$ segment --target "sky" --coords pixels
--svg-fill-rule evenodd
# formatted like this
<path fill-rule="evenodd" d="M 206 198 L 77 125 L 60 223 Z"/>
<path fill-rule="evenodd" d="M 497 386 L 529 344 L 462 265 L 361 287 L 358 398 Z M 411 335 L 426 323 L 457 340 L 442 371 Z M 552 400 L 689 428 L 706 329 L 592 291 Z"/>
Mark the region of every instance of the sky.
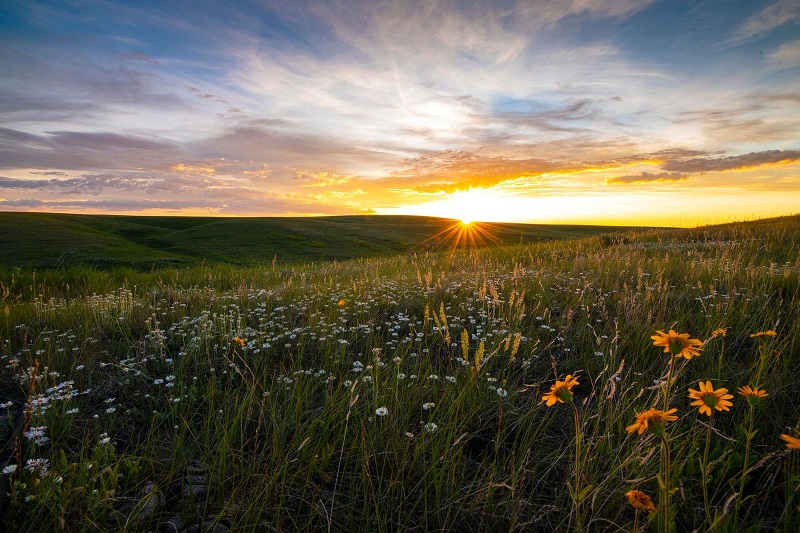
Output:
<path fill-rule="evenodd" d="M 800 1 L 668 0 L 304 1 L 300 0 L 182 1 L 4 0 L 0 9 L 0 211 L 226 216 L 297 216 L 367 214 L 410 214 L 500 222 L 691 226 L 800 212 Z"/>

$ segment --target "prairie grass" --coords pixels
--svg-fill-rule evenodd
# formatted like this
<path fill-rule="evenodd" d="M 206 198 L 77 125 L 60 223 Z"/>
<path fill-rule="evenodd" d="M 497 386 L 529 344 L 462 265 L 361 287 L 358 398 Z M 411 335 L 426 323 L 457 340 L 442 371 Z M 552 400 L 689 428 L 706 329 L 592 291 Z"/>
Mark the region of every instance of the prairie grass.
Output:
<path fill-rule="evenodd" d="M 0 274 L 0 444 L 9 443 L 1 465 L 10 493 L 1 500 L 8 531 L 169 531 L 197 526 L 238 531 L 491 531 L 579 529 L 592 532 L 646 529 L 741 531 L 800 529 L 800 458 L 778 435 L 796 435 L 800 413 L 800 216 L 777 219 L 684 230 L 658 230 L 557 242 L 280 267 L 274 263 L 256 267 L 205 266 L 144 272 L 77 267 L 41 272 L 9 270 Z M 668 424 L 670 503 L 663 502 L 661 440 L 651 433 L 627 433 L 638 412 L 664 405 L 665 392 L 679 419 Z M 702 380 L 735 392 L 742 385 L 767 390 L 757 407 L 736 394 L 730 412 L 701 417 L 687 393 Z M 664 387 L 671 357 L 650 340 L 656 330 L 686 332 L 704 341 L 701 356 L 675 360 L 671 386 Z M 569 373 L 581 382 L 571 390 L 577 417 L 565 405 L 546 406 L 541 397 Z M 665 513 L 637 513 L 625 496 L 631 489 L 645 492 Z M 772 329 L 776 336 L 750 337 Z"/>

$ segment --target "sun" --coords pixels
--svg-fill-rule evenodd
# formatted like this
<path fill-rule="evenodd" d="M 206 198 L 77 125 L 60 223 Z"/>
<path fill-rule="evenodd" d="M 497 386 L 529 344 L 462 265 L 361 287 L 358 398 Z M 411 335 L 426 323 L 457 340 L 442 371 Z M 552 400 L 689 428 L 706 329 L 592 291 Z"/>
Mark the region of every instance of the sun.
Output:
<path fill-rule="evenodd" d="M 464 226 L 469 226 L 473 221 L 469 218 L 461 218 L 461 224 Z"/>

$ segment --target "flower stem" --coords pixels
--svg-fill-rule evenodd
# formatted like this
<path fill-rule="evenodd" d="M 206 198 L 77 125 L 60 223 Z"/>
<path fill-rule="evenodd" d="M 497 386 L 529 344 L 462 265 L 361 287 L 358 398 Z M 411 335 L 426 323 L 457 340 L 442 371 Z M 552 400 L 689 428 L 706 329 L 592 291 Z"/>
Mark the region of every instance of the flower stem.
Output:
<path fill-rule="evenodd" d="M 707 428 L 705 446 L 702 467 L 702 482 L 704 505 L 706 518 L 709 525 L 712 523 L 710 509 L 707 484 L 708 468 L 708 456 L 710 444 L 710 437 L 712 428 L 713 416 L 713 410 L 712 412 L 712 416 L 709 417 Z"/>
<path fill-rule="evenodd" d="M 748 468 L 750 449 L 752 438 L 754 415 L 754 406 L 751 404 L 749 408 L 749 422 L 748 431 L 746 435 L 746 447 L 739 487 L 738 496 L 737 494 L 734 516 L 734 525 L 733 529 L 736 530 L 738 525 L 739 514 L 741 503 L 743 499 L 743 494 L 745 482 L 746 474 Z"/>
<path fill-rule="evenodd" d="M 573 502 L 575 509 L 576 520 L 575 531 L 581 531 L 582 526 L 581 505 L 580 497 L 581 489 L 580 487 L 581 483 L 581 431 L 579 416 L 577 409 L 574 402 L 569 402 L 573 409 L 574 422 L 575 426 L 575 475 L 574 498 Z"/>
<path fill-rule="evenodd" d="M 663 410 L 668 410 L 669 406 L 670 387 L 674 368 L 675 355 L 671 355 L 667 379 L 664 386 L 664 403 Z"/>
<path fill-rule="evenodd" d="M 663 485 L 661 503 L 663 519 L 663 529 L 664 533 L 669 533 L 670 529 L 670 492 L 670 467 L 671 469 L 669 447 L 666 437 L 663 433 L 660 437 L 662 445 L 663 469 L 662 475 Z"/>

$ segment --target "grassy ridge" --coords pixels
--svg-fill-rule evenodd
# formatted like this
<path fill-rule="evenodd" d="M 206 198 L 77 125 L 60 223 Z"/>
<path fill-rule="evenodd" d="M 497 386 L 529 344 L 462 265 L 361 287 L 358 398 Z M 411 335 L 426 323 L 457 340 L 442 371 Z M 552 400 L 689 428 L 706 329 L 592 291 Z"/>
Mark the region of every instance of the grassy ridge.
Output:
<path fill-rule="evenodd" d="M 24 276 L 3 298 L 0 324 L 0 397 L 5 398 L 0 443 L 8 441 L 30 395 L 36 404 L 9 480 L 12 491 L 4 517 L 8 531 L 153 531 L 221 526 L 232 531 L 557 531 L 630 531 L 635 521 L 656 531 L 665 518 L 678 531 L 798 531 L 799 521 L 800 451 L 787 449 L 779 434 L 797 435 L 800 409 L 800 217 L 686 230 L 658 230 L 564 241 L 291 266 L 236 267 L 217 265 L 146 272 L 73 269 L 71 281 L 83 277 L 78 290 L 56 271 Z M 670 454 L 671 506 L 665 506 L 659 483 L 664 468 L 660 440 L 649 430 L 640 436 L 625 430 L 643 410 L 662 406 L 665 392 L 679 419 L 665 426 Z M 664 386 L 670 356 L 651 344 L 651 334 L 672 328 L 705 341 L 700 357 L 676 360 L 673 386 Z M 715 413 L 712 430 L 687 395 L 703 379 L 734 393 L 732 411 Z M 569 405 L 545 406 L 541 396 L 568 373 L 581 382 L 573 390 L 578 426 Z M 636 514 L 623 495 L 634 488 L 649 494 L 660 510 Z M 736 388 L 757 385 L 770 394 L 752 411 Z M 750 336 L 771 329 L 776 336 Z"/>
<path fill-rule="evenodd" d="M 254 218 L 152 217 L 18 213 L 0 213 L 0 266 L 11 267 L 52 268 L 83 264 L 102 268 L 126 266 L 138 269 L 169 266 L 184 266 L 222 262 L 240 265 L 269 263 L 276 256 L 282 263 L 324 260 L 342 260 L 433 249 L 440 250 L 453 246 L 458 227 L 453 220 L 425 217 L 393 216 L 348 216 L 301 218 L 277 217 Z M 515 244 L 619 232 L 626 228 L 595 226 L 496 224 L 479 224 L 484 234 L 491 232 L 491 238 L 478 236 L 486 244 Z"/>

